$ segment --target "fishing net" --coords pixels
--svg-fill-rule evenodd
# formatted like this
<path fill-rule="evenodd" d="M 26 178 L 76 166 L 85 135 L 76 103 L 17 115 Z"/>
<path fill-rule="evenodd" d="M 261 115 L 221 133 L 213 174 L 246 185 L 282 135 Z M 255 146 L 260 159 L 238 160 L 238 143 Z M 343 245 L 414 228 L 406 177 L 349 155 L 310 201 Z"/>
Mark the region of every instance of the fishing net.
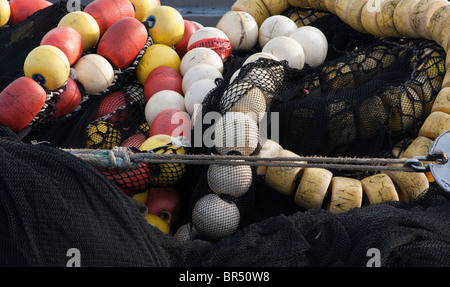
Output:
<path fill-rule="evenodd" d="M 28 127 L 16 135 L 3 131 L 2 161 L 15 161 L 14 170 L 22 170 L 30 164 L 34 169 L 22 186 L 12 181 L 19 176 L 2 171 L 3 197 L 2 230 L 8 231 L 0 236 L 3 255 L 1 265 L 62 265 L 67 261 L 66 250 L 75 246 L 85 251 L 85 265 L 178 266 L 359 266 L 367 263 L 366 251 L 373 247 L 380 248 L 384 266 L 448 265 L 448 195 L 432 182 L 426 195 L 413 202 L 390 202 L 362 207 L 340 215 L 325 211 L 329 196 L 321 209 L 305 210 L 295 204 L 292 195 L 285 195 L 268 186 L 256 167 L 248 165 L 227 166 L 208 163 L 196 165 L 140 163 L 127 171 L 107 166 L 92 166 L 58 149 L 116 150 L 126 146 L 133 153 L 141 153 L 139 147 L 149 135 L 150 126 L 145 117 L 144 87 L 137 82 L 134 71 L 144 51 L 152 42 L 151 38 L 129 69 L 115 69 L 114 84 L 100 94 L 88 95 L 77 81 L 84 99 L 76 109 L 61 118 L 53 118 L 58 92 L 51 93 L 46 107 Z M 252 54 L 261 50 L 257 45 L 251 52 L 234 51 L 224 64 L 223 79 L 216 79 L 217 87 L 210 92 L 192 118 L 191 141 L 183 147 L 186 154 L 207 155 L 258 156 L 266 140 L 277 139 L 283 148 L 303 156 L 397 158 L 417 135 L 440 89 L 445 72 L 445 51 L 431 40 L 399 38 L 379 38 L 357 32 L 332 13 L 292 7 L 283 13 L 300 25 L 311 25 L 323 31 L 329 44 L 327 58 L 323 64 L 314 68 L 307 65 L 301 70 L 291 68 L 286 61 L 261 59 L 243 66 L 244 61 Z M 21 75 L 24 58 L 40 40 L 66 13 L 67 1 L 61 1 L 16 25 L 4 28 L 0 36 L 2 69 L 0 86 L 4 87 Z M 149 188 L 174 186 L 181 195 L 179 215 L 167 236 L 149 226 L 133 196 L 146 192 Z M 373 173 L 333 170 L 333 174 L 361 179 Z M 163 145 L 152 152 L 176 154 L 180 151 Z M 25 222 L 24 231 L 16 234 L 11 226 L 18 220 Z M 216 122 L 204 120 L 213 112 L 221 116 Z M 27 236 L 40 243 L 20 245 Z M 36 190 L 35 194 L 45 194 L 30 198 L 23 190 Z M 65 234 L 66 242 L 60 240 L 59 233 Z M 424 252 L 410 253 L 415 247 Z M 64 201 L 70 201 L 72 207 L 65 207 Z M 204 133 L 210 135 L 210 141 L 205 141 Z M 28 215 L 23 209 L 33 210 Z M 265 252 L 254 252 L 255 247 Z M 65 229 L 63 221 L 70 222 Z M 55 239 L 62 244 L 54 246 Z M 55 222 L 56 228 L 47 222 Z"/>

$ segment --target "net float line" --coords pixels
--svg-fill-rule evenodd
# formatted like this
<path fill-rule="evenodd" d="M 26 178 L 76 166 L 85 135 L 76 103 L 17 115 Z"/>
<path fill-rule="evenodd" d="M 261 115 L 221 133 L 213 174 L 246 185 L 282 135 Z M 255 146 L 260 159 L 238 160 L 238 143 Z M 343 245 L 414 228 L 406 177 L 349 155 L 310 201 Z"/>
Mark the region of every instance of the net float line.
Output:
<path fill-rule="evenodd" d="M 419 157 L 411 159 L 367 158 L 331 157 L 309 156 L 296 158 L 294 161 L 292 157 L 260 157 L 254 156 L 203 154 L 156 154 L 153 150 L 142 152 L 135 152 L 131 149 L 126 147 L 115 147 L 110 150 L 74 149 L 62 149 L 96 167 L 102 167 L 110 169 L 127 170 L 135 168 L 139 163 L 151 163 L 156 164 L 168 162 L 195 165 L 212 165 L 210 164 L 227 165 L 271 166 L 288 167 L 317 167 L 340 170 L 386 171 L 401 171 L 412 172 L 423 171 L 422 160 L 427 160 L 427 157 Z"/>

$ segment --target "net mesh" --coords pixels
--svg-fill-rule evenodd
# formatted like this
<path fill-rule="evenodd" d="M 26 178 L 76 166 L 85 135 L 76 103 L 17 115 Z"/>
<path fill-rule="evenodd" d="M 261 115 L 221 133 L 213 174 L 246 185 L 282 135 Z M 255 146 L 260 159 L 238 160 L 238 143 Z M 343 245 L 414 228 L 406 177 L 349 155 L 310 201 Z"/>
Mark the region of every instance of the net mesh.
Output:
<path fill-rule="evenodd" d="M 184 149 L 188 154 L 204 154 L 257 155 L 264 140 L 278 138 L 281 147 L 301 155 L 368 157 L 394 157 L 393 148 L 403 151 L 417 135 L 421 125 L 429 114 L 445 74 L 445 54 L 442 48 L 432 41 L 420 39 L 378 38 L 355 31 L 337 17 L 327 12 L 292 7 L 283 13 L 300 25 L 310 25 L 323 30 L 329 44 L 327 58 L 321 66 L 314 68 L 307 65 L 301 70 L 290 68 L 287 62 L 261 59 L 243 66 L 244 61 L 253 53 L 261 50 L 257 45 L 253 51 L 246 53 L 235 51 L 224 64 L 223 79 L 216 79 L 217 87 L 207 95 L 193 120 L 194 124 L 190 145 Z M 335 216 L 320 210 L 307 212 L 295 205 L 292 196 L 286 196 L 269 188 L 254 167 L 244 166 L 237 168 L 208 165 L 153 164 L 141 163 L 135 169 L 124 171 L 98 167 L 92 172 L 105 178 L 129 197 L 146 191 L 151 187 L 174 186 L 181 191 L 181 202 L 178 219 L 171 227 L 172 234 L 188 225 L 203 230 L 200 234 L 194 231 L 187 238 L 215 241 L 240 231 L 235 243 L 268 235 L 264 240 L 283 243 L 287 239 L 274 227 L 290 225 L 284 216 L 295 215 L 296 225 L 305 235 L 306 242 L 322 229 L 335 243 L 345 236 L 340 228 L 331 226 Z M 113 85 L 100 94 L 88 96 L 79 82 L 83 100 L 75 110 L 60 119 L 52 118 L 59 93 L 50 93 L 47 105 L 32 124 L 18 134 L 22 143 L 45 143 L 51 147 L 66 148 L 111 149 L 117 146 L 130 147 L 134 153 L 148 136 L 150 127 L 145 117 L 145 100 L 142 86 L 137 82 L 134 72 L 140 56 L 127 70 L 115 69 L 115 79 Z M 60 18 L 66 14 L 66 1 L 61 1 L 13 27 L 2 28 L 0 39 L 2 69 L 0 90 L 21 75 L 23 62 L 29 51 L 36 46 L 47 31 L 56 26 Z M 290 266 L 311 263 L 326 265 L 343 265 L 342 254 L 350 251 L 341 246 L 320 245 L 317 241 L 314 253 L 306 261 L 305 254 L 269 253 L 275 257 L 265 263 L 262 259 L 255 265 Z M 231 252 L 220 252 L 223 241 L 218 243 L 214 258 L 198 255 L 207 245 L 184 246 L 185 250 L 173 256 L 184 259 L 174 264 L 221 266 L 253 264 L 242 256 L 234 260 Z M 194 136 L 211 130 L 215 122 L 204 121 L 205 116 L 212 111 L 222 115 L 235 111 L 238 120 L 222 117 L 222 129 L 212 129 L 212 145 L 205 144 L 204 138 Z M 336 175 L 351 176 L 357 178 L 368 176 L 367 172 L 332 171 Z M 390 252 L 398 247 L 400 254 L 406 254 L 412 246 L 399 247 L 390 241 L 384 248 Z M 343 216 L 338 219 L 356 236 L 356 228 L 351 228 L 354 218 L 349 216 L 348 220 Z M 236 146 L 243 141 L 244 148 L 221 149 L 218 144 L 229 141 Z M 390 257 L 384 259 L 390 265 L 401 265 L 397 259 Z M 158 153 L 176 153 L 177 149 L 159 148 Z M 312 213 L 315 219 L 310 227 L 304 219 Z M 356 211 L 351 215 L 368 220 L 362 211 Z M 432 197 L 441 190 L 435 186 L 427 193 Z M 201 221 L 206 217 L 217 219 L 213 225 Z M 351 258 L 345 263 L 358 265 L 360 258 Z M 223 182 L 229 182 L 226 191 L 221 190 Z M 299 246 L 297 252 L 301 253 L 305 246 Z M 328 250 L 336 248 L 333 257 Z M 388 211 L 397 205 L 387 205 Z M 142 52 L 152 43 L 151 38 Z M 359 249 L 366 251 L 367 243 Z M 251 135 L 242 139 L 241 134 Z M 162 266 L 169 262 L 157 262 Z"/>

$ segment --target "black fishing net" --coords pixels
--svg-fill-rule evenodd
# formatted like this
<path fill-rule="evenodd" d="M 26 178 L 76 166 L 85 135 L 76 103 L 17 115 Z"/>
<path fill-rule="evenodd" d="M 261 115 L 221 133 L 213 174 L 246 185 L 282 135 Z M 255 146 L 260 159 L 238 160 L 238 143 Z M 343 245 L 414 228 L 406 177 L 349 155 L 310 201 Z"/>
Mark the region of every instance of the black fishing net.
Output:
<path fill-rule="evenodd" d="M 379 249 L 382 266 L 448 266 L 449 249 L 449 196 L 433 182 L 424 196 L 412 202 L 398 201 L 364 206 L 342 214 L 334 214 L 324 209 L 304 210 L 295 204 L 292 196 L 282 194 L 269 187 L 254 166 L 244 165 L 231 166 L 210 164 L 196 165 L 142 163 L 130 170 L 95 167 L 61 149 L 114 150 L 118 147 L 128 147 L 134 153 L 139 153 L 139 147 L 148 136 L 150 127 L 144 115 L 145 103 L 143 86 L 136 81 L 134 70 L 145 49 L 152 44 L 151 38 L 129 69 L 116 69 L 114 84 L 101 94 L 88 96 L 79 82 L 83 100 L 75 110 L 58 120 L 52 117 L 59 93 L 50 94 L 48 106 L 27 128 L 16 134 L 6 128 L 2 129 L 0 161 L 1 205 L 0 266 L 65 266 L 69 258 L 66 251 L 76 247 L 82 254 L 81 266 L 366 266 L 371 248 Z M 302 156 L 397 157 L 392 151 L 395 147 L 403 151 L 417 135 L 421 125 L 429 114 L 445 73 L 445 52 L 433 41 L 418 39 L 378 38 L 357 32 L 334 15 L 309 9 L 291 8 L 284 13 L 299 24 L 317 27 L 323 31 L 329 44 L 327 57 L 323 65 L 313 68 L 307 65 L 301 70 L 290 68 L 286 62 L 261 59 L 243 66 L 244 61 L 252 54 L 261 50 L 258 46 L 246 53 L 235 51 L 224 64 L 224 78 L 216 80 L 217 87 L 208 94 L 194 117 L 191 141 L 183 150 L 188 154 L 246 155 L 257 156 L 265 140 L 277 138 L 283 148 Z M 2 72 L 0 84 L 3 88 L 22 74 L 23 61 L 27 54 L 67 11 L 67 1 L 62 1 L 13 26 L 4 28 L 0 35 Z M 170 234 L 164 234 L 146 222 L 143 216 L 145 212 L 132 196 L 146 192 L 150 187 L 175 186 L 181 196 L 178 220 L 171 225 Z M 333 174 L 361 178 L 369 173 L 337 171 Z M 211 111 L 223 116 L 218 123 L 203 120 Z M 176 153 L 180 151 L 164 145 L 154 151 L 158 153 Z M 201 135 L 209 131 L 213 145 L 207 144 Z M 230 143 L 240 148 L 228 148 Z"/>

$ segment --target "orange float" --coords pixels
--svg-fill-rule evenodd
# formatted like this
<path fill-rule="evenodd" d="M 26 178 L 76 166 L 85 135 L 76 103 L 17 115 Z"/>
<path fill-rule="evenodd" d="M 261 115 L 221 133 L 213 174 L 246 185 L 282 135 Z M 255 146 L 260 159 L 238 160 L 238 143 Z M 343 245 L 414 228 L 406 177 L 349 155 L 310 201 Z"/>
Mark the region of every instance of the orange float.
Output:
<path fill-rule="evenodd" d="M 183 38 L 175 45 L 175 49 L 181 59 L 187 52 L 189 39 L 199 28 L 194 22 L 188 20 L 184 20 L 184 24 L 185 26 Z"/>
<path fill-rule="evenodd" d="M 66 87 L 64 91 L 60 94 L 60 101 L 56 103 L 56 111 L 53 117 L 55 118 L 59 118 L 70 113 L 81 103 L 82 97 L 81 93 L 76 83 L 73 79 L 69 77 L 67 81 Z"/>
<path fill-rule="evenodd" d="M 32 79 L 27 77 L 20 77 L 8 85 L 0 94 L 0 124 L 8 127 L 15 132 L 19 131 L 26 127 L 35 117 L 42 108 L 47 98 L 46 92 L 42 86 Z"/>
<path fill-rule="evenodd" d="M 120 69 L 124 69 L 131 65 L 133 61 L 144 47 L 147 42 L 148 36 L 147 30 L 141 22 L 135 18 L 131 17 L 125 17 L 112 24 L 110 28 L 105 32 L 100 41 L 97 48 L 97 53 L 111 61 L 114 66 Z"/>
<path fill-rule="evenodd" d="M 10 8 L 10 16 L 8 24 L 12 25 L 24 20 L 36 12 L 49 6 L 54 5 L 50 2 L 45 0 L 9 0 Z"/>
<path fill-rule="evenodd" d="M 110 26 L 120 19 L 127 17 L 134 17 L 135 13 L 133 5 L 129 0 L 96 0 L 88 4 L 83 11 L 91 15 L 97 22 L 99 26 L 100 30 L 100 35 L 104 34 Z"/>
<path fill-rule="evenodd" d="M 177 92 L 183 96 L 182 83 L 182 77 L 179 71 L 172 67 L 166 66 L 159 66 L 150 72 L 146 80 L 144 87 L 144 94 L 146 103 L 154 94 L 160 91 L 165 90 L 172 90 Z"/>
<path fill-rule="evenodd" d="M 62 26 L 51 29 L 42 39 L 39 45 L 50 45 L 54 46 L 58 48 L 65 53 L 68 59 L 71 67 L 81 56 L 83 51 L 83 47 L 82 38 L 79 32 L 73 28 L 66 26 Z"/>
<path fill-rule="evenodd" d="M 182 136 L 186 137 L 186 141 L 190 138 L 190 134 L 191 128 L 190 119 L 189 115 L 185 112 L 174 109 L 168 109 L 158 113 L 158 114 L 153 121 L 149 133 L 149 137 L 160 134 L 164 134 L 176 138 Z"/>

